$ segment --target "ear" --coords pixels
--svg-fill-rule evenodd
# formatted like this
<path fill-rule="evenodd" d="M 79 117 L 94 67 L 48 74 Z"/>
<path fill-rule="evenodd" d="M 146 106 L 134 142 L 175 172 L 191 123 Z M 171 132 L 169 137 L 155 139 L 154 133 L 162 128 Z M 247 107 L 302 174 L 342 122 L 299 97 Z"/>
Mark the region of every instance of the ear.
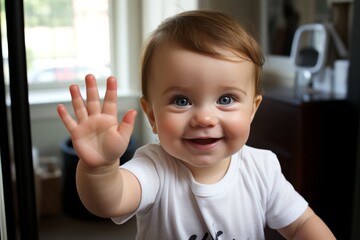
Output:
<path fill-rule="evenodd" d="M 253 119 L 257 110 L 258 110 L 258 108 L 262 100 L 262 95 L 257 95 L 257 97 L 256 95 L 253 103 L 253 107 L 251 115 L 251 123 Z"/>
<path fill-rule="evenodd" d="M 154 113 L 152 107 L 147 100 L 143 97 L 141 97 L 140 100 L 141 106 L 144 112 L 147 116 L 149 122 L 152 128 L 153 133 L 156 134 L 157 134 L 157 131 L 155 118 Z"/>

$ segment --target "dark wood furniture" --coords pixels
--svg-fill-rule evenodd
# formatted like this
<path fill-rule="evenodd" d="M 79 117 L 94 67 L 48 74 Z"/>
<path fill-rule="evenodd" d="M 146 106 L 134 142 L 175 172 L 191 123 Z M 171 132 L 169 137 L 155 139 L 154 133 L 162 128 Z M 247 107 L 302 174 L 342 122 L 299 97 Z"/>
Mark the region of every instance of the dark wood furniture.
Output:
<path fill-rule="evenodd" d="M 342 97 L 337 97 L 328 93 L 315 92 L 302 94 L 297 94 L 293 88 L 265 88 L 262 102 L 253 121 L 248 145 L 272 150 L 278 156 L 284 175 L 292 183 L 296 190 L 302 194 L 317 214 L 327 223 L 338 239 L 350 239 L 353 199 L 356 155 L 357 129 L 357 113 L 352 105 Z"/>

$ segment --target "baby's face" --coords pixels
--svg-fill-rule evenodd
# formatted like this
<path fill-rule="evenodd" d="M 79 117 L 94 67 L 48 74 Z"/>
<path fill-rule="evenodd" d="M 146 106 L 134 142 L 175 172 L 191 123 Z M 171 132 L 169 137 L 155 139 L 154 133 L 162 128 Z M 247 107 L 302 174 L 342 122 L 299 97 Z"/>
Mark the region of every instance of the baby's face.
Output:
<path fill-rule="evenodd" d="M 254 68 L 253 63 L 239 59 L 235 61 L 227 61 L 199 54 L 182 48 L 174 44 L 168 43 L 156 49 L 150 66 L 149 85 L 149 103 L 142 103 L 155 133 L 157 133 L 161 144 L 167 152 L 184 163 L 192 172 L 196 180 L 197 175 L 204 172 L 226 172 L 231 155 L 240 149 L 247 141 L 250 130 L 250 125 L 258 106 L 261 101 L 261 96 L 255 96 L 254 77 Z"/>

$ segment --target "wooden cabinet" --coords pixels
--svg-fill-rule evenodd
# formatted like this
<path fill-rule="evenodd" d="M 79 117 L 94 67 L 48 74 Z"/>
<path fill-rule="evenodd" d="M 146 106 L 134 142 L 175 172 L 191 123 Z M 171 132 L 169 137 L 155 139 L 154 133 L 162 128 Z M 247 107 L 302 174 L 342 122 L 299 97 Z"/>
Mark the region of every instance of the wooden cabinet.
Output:
<path fill-rule="evenodd" d="M 355 172 L 358 115 L 354 107 L 343 98 L 337 98 L 330 94 L 320 93 L 297 96 L 293 89 L 265 89 L 262 103 L 253 121 L 250 135 L 247 145 L 256 147 L 270 149 L 278 156 L 284 175 L 305 198 L 318 215 L 327 223 L 338 239 L 350 239 Z"/>

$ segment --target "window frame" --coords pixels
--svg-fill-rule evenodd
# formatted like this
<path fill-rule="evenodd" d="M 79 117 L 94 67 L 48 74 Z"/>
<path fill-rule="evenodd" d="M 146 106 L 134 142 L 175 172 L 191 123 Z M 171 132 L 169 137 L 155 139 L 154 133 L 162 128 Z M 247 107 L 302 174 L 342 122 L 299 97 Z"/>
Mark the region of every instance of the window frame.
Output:
<path fill-rule="evenodd" d="M 140 4 L 140 0 L 131 1 L 123 0 L 109 0 L 109 5 L 110 59 L 110 67 L 113 76 L 117 78 L 119 88 L 118 91 L 119 96 L 132 96 L 138 93 L 140 88 L 138 69 L 141 41 L 141 22 L 139 21 L 141 12 Z M 80 89 L 85 89 L 85 82 L 74 78 L 74 81 L 58 82 L 35 84 L 28 84 L 29 94 L 29 104 L 38 104 L 52 102 L 70 101 L 70 97 L 68 91 L 69 86 L 73 83 L 79 85 Z M 98 79 L 98 85 L 100 94 L 105 91 L 106 83 L 106 79 Z"/>

